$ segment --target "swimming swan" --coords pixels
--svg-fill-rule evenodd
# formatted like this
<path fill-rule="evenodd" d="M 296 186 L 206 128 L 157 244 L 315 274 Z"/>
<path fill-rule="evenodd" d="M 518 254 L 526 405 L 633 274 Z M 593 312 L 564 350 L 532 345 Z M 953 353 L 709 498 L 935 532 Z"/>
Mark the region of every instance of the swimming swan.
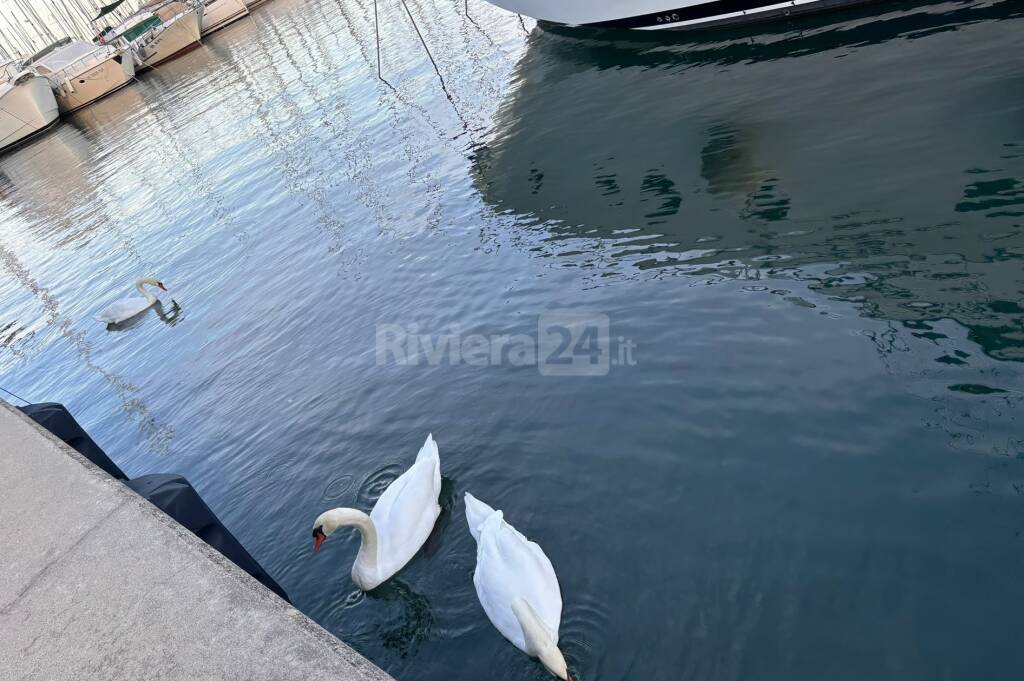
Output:
<path fill-rule="evenodd" d="M 157 296 L 146 290 L 143 285 L 156 286 L 165 292 L 167 290 L 162 282 L 154 278 L 138 278 L 135 283 L 135 287 L 144 298 L 128 298 L 113 303 L 97 316 L 97 320 L 109 324 L 119 324 L 145 311 L 158 302 Z"/>
<path fill-rule="evenodd" d="M 551 563 L 539 545 L 529 540 L 503 519 L 503 512 L 495 510 L 466 492 L 466 515 L 470 531 L 478 546 L 474 583 L 480 603 L 491 622 L 506 639 L 528 655 L 538 658 L 548 671 L 560 680 L 571 681 L 563 655 L 557 646 L 562 604 L 558 581 Z"/>
<path fill-rule="evenodd" d="M 338 508 L 326 511 L 317 518 L 313 526 L 314 552 L 318 551 L 325 540 L 338 528 L 344 526 L 355 526 L 361 534 L 361 544 L 351 571 L 352 580 L 363 591 L 374 589 L 404 567 L 418 551 L 429 536 L 441 510 L 438 501 L 441 488 L 439 453 L 432 435 L 428 435 L 412 466 L 389 485 L 368 515 L 356 509 Z"/>

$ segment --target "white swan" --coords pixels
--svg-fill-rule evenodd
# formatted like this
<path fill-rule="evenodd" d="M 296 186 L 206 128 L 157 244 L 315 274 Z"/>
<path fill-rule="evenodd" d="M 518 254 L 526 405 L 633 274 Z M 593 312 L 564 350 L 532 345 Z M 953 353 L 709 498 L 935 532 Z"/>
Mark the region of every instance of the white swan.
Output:
<path fill-rule="evenodd" d="M 389 485 L 368 515 L 356 509 L 338 508 L 326 511 L 317 518 L 313 525 L 314 551 L 318 551 L 323 542 L 340 526 L 354 526 L 361 532 L 361 545 L 351 571 L 352 579 L 359 588 L 365 591 L 373 589 L 388 579 L 408 563 L 428 538 L 440 513 L 438 500 L 441 488 L 439 452 L 432 435 L 428 435 L 412 466 Z"/>
<path fill-rule="evenodd" d="M 136 289 L 142 294 L 143 298 L 130 298 L 118 301 L 112 304 L 97 316 L 97 320 L 109 324 L 117 324 L 125 321 L 145 311 L 158 302 L 158 298 L 152 293 L 145 289 L 144 285 L 156 286 L 165 292 L 167 290 L 162 282 L 154 278 L 138 278 L 135 283 Z"/>
<path fill-rule="evenodd" d="M 529 540 L 503 519 L 503 515 L 466 492 L 466 515 L 470 531 L 478 545 L 477 562 L 474 574 L 474 583 L 478 597 L 489 619 L 504 637 L 525 653 L 540 660 L 550 673 L 560 679 L 571 681 L 563 655 L 557 646 L 562 604 L 558 581 L 551 563 L 540 546 Z"/>

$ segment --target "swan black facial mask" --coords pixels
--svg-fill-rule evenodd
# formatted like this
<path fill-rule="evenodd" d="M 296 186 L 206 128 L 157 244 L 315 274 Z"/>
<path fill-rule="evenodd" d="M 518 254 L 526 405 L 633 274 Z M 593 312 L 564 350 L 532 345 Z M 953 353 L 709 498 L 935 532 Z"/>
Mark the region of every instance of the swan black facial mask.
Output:
<path fill-rule="evenodd" d="M 327 537 L 326 536 L 321 526 L 317 526 L 313 531 L 312 535 L 314 538 L 314 553 L 318 551 Z"/>
<path fill-rule="evenodd" d="M 440 460 L 438 447 L 432 436 L 428 435 L 413 464 L 384 490 L 368 514 L 358 509 L 341 507 L 328 510 L 320 514 L 312 524 L 315 549 L 340 528 L 353 528 L 359 532 L 359 550 L 352 565 L 351 580 L 363 591 L 372 590 L 390 578 L 405 566 L 419 551 L 428 538 L 441 512 L 438 501 L 441 488 Z"/>

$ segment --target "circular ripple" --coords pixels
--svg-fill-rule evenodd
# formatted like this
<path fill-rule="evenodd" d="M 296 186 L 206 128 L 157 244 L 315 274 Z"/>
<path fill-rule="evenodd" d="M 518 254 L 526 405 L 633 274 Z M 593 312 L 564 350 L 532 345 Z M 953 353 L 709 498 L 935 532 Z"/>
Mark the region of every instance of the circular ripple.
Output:
<path fill-rule="evenodd" d="M 398 463 L 389 463 L 369 475 L 359 487 L 357 498 L 361 508 L 374 505 L 379 498 L 387 488 L 403 471 L 402 465 Z"/>
<path fill-rule="evenodd" d="M 559 629 L 559 645 L 568 659 L 571 670 L 577 672 L 573 675 L 574 679 L 593 665 L 596 653 L 607 648 L 607 637 L 609 616 L 603 602 L 595 598 L 574 594 L 573 599 L 563 607 L 562 617 Z"/>
<path fill-rule="evenodd" d="M 340 609 L 346 609 L 354 607 L 365 600 L 365 594 L 362 590 L 355 588 L 342 599 L 340 605 Z"/>
<path fill-rule="evenodd" d="M 331 501 L 336 500 L 342 497 L 347 490 L 351 487 L 353 479 L 351 475 L 345 474 L 335 478 L 328 483 L 322 495 L 322 501 Z"/>

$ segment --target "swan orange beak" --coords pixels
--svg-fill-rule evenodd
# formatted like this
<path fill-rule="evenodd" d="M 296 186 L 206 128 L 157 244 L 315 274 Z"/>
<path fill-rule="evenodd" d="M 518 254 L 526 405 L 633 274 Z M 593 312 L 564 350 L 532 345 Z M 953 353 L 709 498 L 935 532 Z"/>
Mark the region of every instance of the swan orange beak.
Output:
<path fill-rule="evenodd" d="M 314 542 L 314 547 L 313 549 L 314 553 L 318 552 L 322 545 L 326 539 L 326 536 L 321 528 L 317 527 L 313 532 Z"/>

